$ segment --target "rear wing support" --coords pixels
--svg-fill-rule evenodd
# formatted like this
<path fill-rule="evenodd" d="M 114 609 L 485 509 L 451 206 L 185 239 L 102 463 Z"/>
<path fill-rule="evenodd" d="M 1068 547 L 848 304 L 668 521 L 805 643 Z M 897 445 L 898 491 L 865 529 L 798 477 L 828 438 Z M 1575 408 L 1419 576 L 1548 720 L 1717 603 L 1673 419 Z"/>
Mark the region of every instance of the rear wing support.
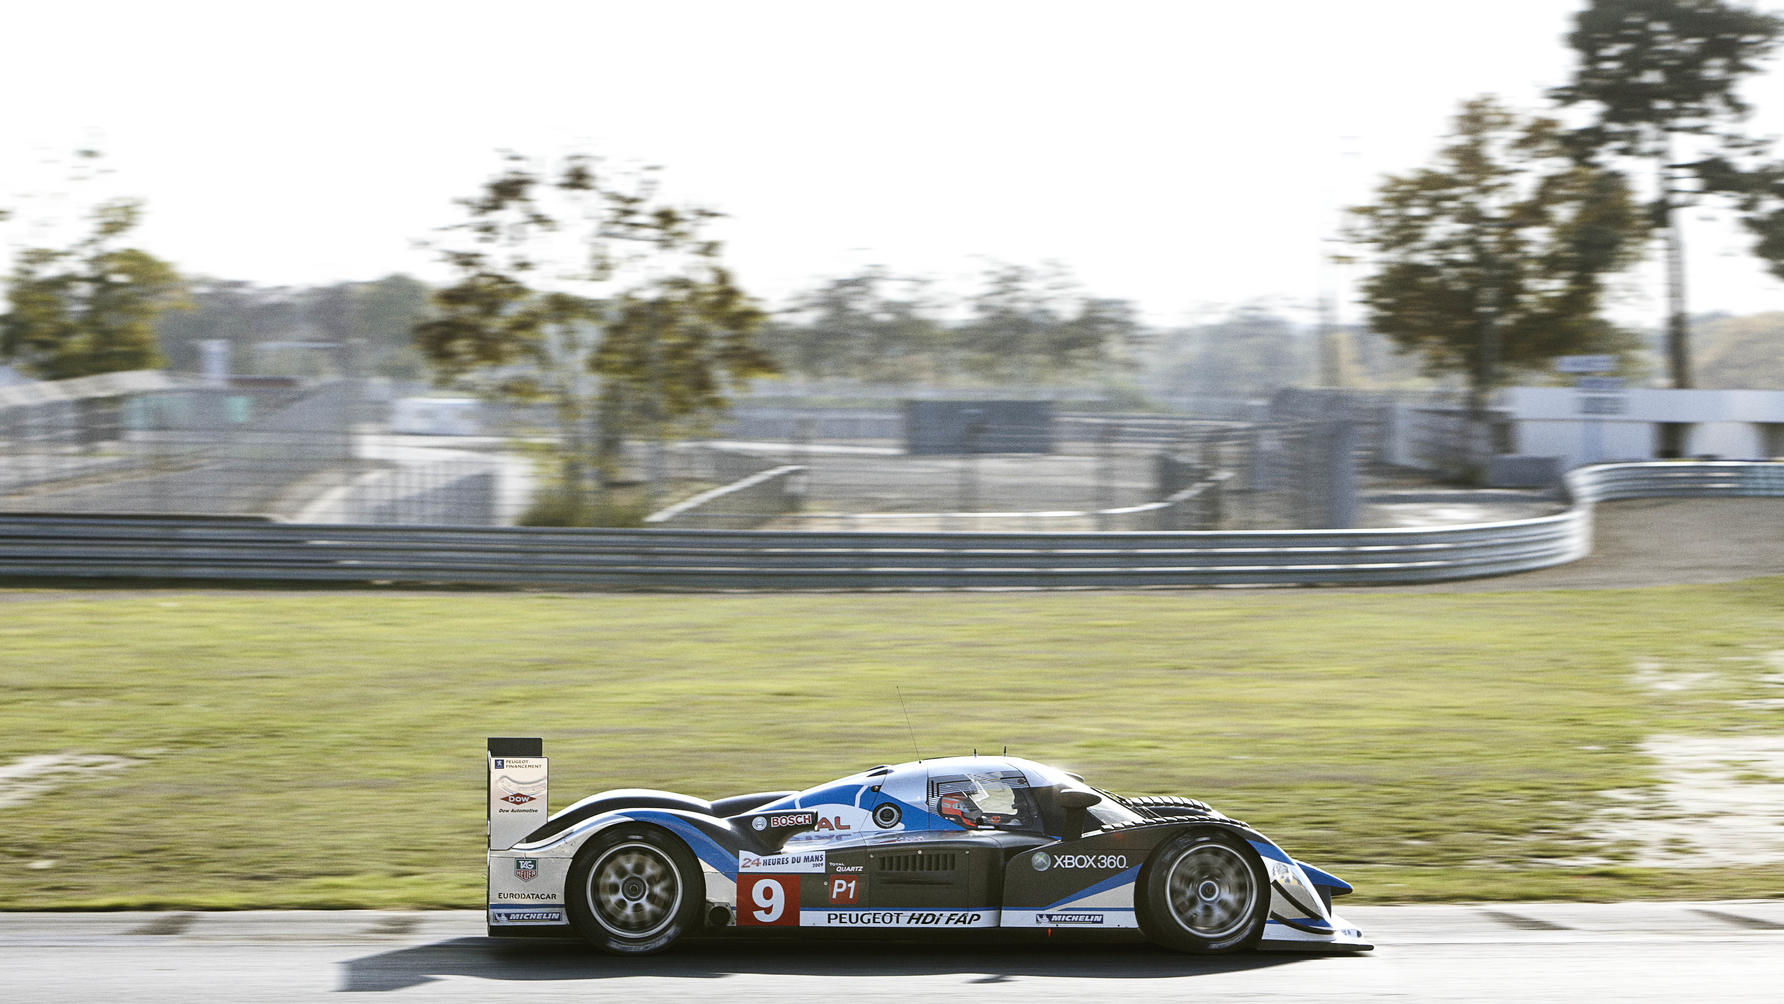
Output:
<path fill-rule="evenodd" d="M 489 849 L 494 852 L 511 848 L 546 821 L 548 814 L 547 791 L 547 759 L 543 754 L 542 738 L 488 738 L 487 743 L 488 810 L 487 823 Z"/>

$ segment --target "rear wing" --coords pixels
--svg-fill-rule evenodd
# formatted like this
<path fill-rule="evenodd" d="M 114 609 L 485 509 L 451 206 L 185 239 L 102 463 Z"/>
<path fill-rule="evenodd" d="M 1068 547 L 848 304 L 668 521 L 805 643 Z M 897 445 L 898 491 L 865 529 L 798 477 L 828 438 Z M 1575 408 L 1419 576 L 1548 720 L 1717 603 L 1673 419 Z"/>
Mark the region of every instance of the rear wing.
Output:
<path fill-rule="evenodd" d="M 496 851 L 510 849 L 546 821 L 548 813 L 547 800 L 547 760 L 543 754 L 542 738 L 489 738 L 487 742 L 488 810 L 487 823 L 489 850 Z"/>

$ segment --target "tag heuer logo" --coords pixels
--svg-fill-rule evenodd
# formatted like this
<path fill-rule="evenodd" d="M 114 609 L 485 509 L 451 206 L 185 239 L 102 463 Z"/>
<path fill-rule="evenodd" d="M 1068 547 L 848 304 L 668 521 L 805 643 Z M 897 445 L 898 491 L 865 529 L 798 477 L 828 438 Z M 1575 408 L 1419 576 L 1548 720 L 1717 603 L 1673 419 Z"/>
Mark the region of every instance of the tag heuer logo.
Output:
<path fill-rule="evenodd" d="M 1037 871 L 1047 871 L 1051 864 L 1051 859 L 1047 852 L 1040 851 L 1033 854 L 1030 859 L 1032 868 Z"/>
<path fill-rule="evenodd" d="M 538 875 L 538 864 L 537 859 L 529 858 L 516 858 L 515 863 L 515 876 L 524 882 L 530 882 Z"/>
<path fill-rule="evenodd" d="M 502 796 L 500 800 L 516 805 L 522 805 L 534 800 L 536 796 L 531 795 L 519 792 L 515 792 Z"/>

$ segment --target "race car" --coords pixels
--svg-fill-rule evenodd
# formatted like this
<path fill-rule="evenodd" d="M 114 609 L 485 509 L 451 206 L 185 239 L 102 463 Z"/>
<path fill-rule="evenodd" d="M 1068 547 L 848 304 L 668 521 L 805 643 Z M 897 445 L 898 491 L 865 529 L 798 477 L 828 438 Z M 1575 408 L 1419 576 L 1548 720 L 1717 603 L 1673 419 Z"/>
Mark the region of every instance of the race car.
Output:
<path fill-rule="evenodd" d="M 487 922 L 490 936 L 579 935 L 600 950 L 621 954 L 657 953 L 687 936 L 791 928 L 1096 931 L 1126 931 L 1180 952 L 1219 953 L 1255 947 L 1363 951 L 1373 948 L 1331 905 L 1353 887 L 1327 872 L 1295 859 L 1254 829 L 1191 797 L 1125 797 L 1092 787 L 1075 773 L 1010 756 L 957 756 L 878 766 L 800 791 L 755 792 L 710 801 L 667 791 L 634 788 L 604 791 L 547 815 L 547 761 L 539 738 L 488 739 L 489 815 Z"/>

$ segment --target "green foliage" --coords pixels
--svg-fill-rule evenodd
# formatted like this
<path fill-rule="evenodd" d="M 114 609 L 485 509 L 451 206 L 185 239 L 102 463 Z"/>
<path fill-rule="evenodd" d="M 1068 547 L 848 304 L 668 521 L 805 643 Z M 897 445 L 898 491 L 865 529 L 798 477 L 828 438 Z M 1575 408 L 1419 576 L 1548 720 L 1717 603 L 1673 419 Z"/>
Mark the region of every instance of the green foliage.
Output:
<path fill-rule="evenodd" d="M 851 276 L 830 279 L 798 297 L 763 330 L 762 345 L 787 372 L 819 379 L 849 379 L 896 382 L 911 381 L 940 382 L 945 376 L 944 356 L 950 335 L 921 281 L 894 279 L 876 265 Z"/>
<path fill-rule="evenodd" d="M 431 310 L 431 289 L 421 281 L 399 274 L 368 282 L 348 282 L 316 287 L 264 287 L 241 281 L 197 279 L 189 292 L 190 309 L 163 314 L 156 324 L 170 367 L 193 371 L 200 367 L 200 343 L 212 340 L 229 341 L 235 368 L 260 373 L 375 375 L 402 380 L 421 380 L 428 374 L 426 364 L 412 342 L 411 328 Z M 278 348 L 281 342 L 323 343 L 313 349 Z"/>
<path fill-rule="evenodd" d="M 18 251 L 8 283 L 6 312 L 0 315 L 0 354 L 42 379 L 61 379 L 159 366 L 163 362 L 153 322 L 164 311 L 184 304 L 185 283 L 171 264 L 123 243 L 140 222 L 142 203 L 122 198 L 101 203 L 90 212 L 90 233 L 68 248 L 27 247 Z"/>
<path fill-rule="evenodd" d="M 432 291 L 426 284 L 406 275 L 394 274 L 375 281 L 343 283 L 293 291 L 292 298 L 305 326 L 323 341 L 336 343 L 335 355 L 345 375 L 373 374 L 400 379 L 422 379 L 426 374 L 426 363 L 412 342 L 412 327 L 426 317 L 431 307 Z"/>
<path fill-rule="evenodd" d="M 1646 223 L 1620 175 L 1573 160 L 1559 124 L 1548 118 L 1521 120 L 1488 97 L 1465 102 L 1435 166 L 1384 180 L 1374 204 L 1353 209 L 1348 239 L 1374 250 L 1376 270 L 1361 285 L 1373 328 L 1423 359 L 1428 372 L 1464 374 L 1477 408 L 1510 369 L 1544 366 L 1551 357 L 1567 353 L 1616 350 L 1620 338 L 1597 314 L 1605 274 L 1624 267 L 1637 254 Z"/>
<path fill-rule="evenodd" d="M 1636 157 L 1663 153 L 1670 133 L 1712 133 L 1724 120 L 1743 118 L 1750 110 L 1736 88 L 1743 78 L 1756 72 L 1784 29 L 1784 19 L 1716 0 L 1592 0 L 1577 16 L 1575 30 L 1566 37 L 1580 58 L 1572 83 L 1551 92 L 1563 105 L 1586 101 L 1598 107 L 1597 125 L 1584 136 L 1595 145 Z"/>
<path fill-rule="evenodd" d="M 196 372 L 201 363 L 199 344 L 212 340 L 230 341 L 234 358 L 244 367 L 260 342 L 296 338 L 307 326 L 296 295 L 291 290 L 260 287 L 243 281 L 202 278 L 194 278 L 189 288 L 190 309 L 165 313 L 157 321 L 158 333 L 171 368 Z"/>
<path fill-rule="evenodd" d="M 956 334 L 965 367 L 998 382 L 1032 383 L 1048 375 L 1065 372 L 1103 369 L 1140 339 L 1141 329 L 1134 307 L 1125 301 L 1083 297 L 1064 268 L 1053 264 L 1039 270 L 1016 264 L 996 264 L 987 269 L 980 292 L 969 301 L 971 316 Z"/>
<path fill-rule="evenodd" d="M 515 524 L 522 526 L 549 527 L 641 527 L 652 510 L 649 500 L 635 487 L 628 491 L 612 488 L 598 497 L 560 485 L 553 485 L 538 492 Z"/>
<path fill-rule="evenodd" d="M 1743 226 L 1756 237 L 1752 250 L 1774 276 L 1784 280 L 1784 162 L 1738 163 L 1729 157 L 1715 156 L 1694 164 L 1705 191 L 1731 197 L 1740 211 Z"/>
<path fill-rule="evenodd" d="M 1668 236 L 1668 364 L 1674 387 L 1693 386 L 1682 283 L 1684 262 L 1678 247 L 1676 209 L 1691 202 L 1676 177 L 1681 170 L 1695 173 L 1700 191 L 1734 195 L 1742 208 L 1744 225 L 1758 237 L 1755 250 L 1774 272 L 1784 277 L 1784 169 L 1777 165 L 1737 166 L 1735 162 L 1754 159 L 1766 144 L 1743 138 L 1730 127 L 1750 111 L 1737 86 L 1756 71 L 1784 33 L 1784 18 L 1716 0 L 1591 0 L 1576 18 L 1576 28 L 1567 38 L 1580 57 L 1572 82 L 1550 92 L 1563 105 L 1588 104 L 1596 110 L 1596 121 L 1570 138 L 1580 156 L 1591 157 L 1606 153 L 1652 160 L 1660 182 L 1650 210 L 1656 226 Z M 1692 155 L 1681 154 L 1676 139 L 1694 137 Z"/>
<path fill-rule="evenodd" d="M 966 300 L 967 317 L 950 323 L 921 281 L 892 278 L 877 267 L 827 282 L 799 298 L 766 331 L 764 343 L 788 371 L 816 378 L 841 378 L 898 382 L 946 383 L 964 378 L 990 384 L 1031 386 L 1042 381 L 1090 377 L 1106 381 L 1119 374 L 1149 338 L 1131 302 L 1086 296 L 1063 267 L 1053 264 L 1040 268 L 1014 264 L 991 264 L 984 273 L 979 291 Z"/>
<path fill-rule="evenodd" d="M 725 402 L 733 385 L 776 370 L 772 361 L 752 340 L 766 317 L 721 262 L 721 244 L 703 232 L 720 214 L 704 209 L 675 207 L 659 200 L 655 172 L 613 172 L 591 157 L 575 155 L 551 165 L 508 154 L 501 170 L 474 196 L 459 201 L 468 218 L 446 231 L 467 239 L 440 251 L 458 278 L 434 294 L 435 311 L 413 328 L 416 343 L 443 382 L 492 397 L 551 405 L 561 438 L 562 482 L 573 492 L 608 484 L 615 477 L 623 439 L 640 435 L 660 438 L 690 427 Z"/>

